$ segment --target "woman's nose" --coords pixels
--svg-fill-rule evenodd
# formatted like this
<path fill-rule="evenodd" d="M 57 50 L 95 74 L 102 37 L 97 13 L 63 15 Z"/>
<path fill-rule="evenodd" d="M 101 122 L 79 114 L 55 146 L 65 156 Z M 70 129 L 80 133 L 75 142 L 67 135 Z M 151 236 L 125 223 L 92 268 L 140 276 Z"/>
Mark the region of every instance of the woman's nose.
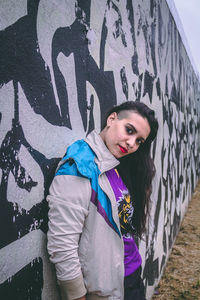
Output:
<path fill-rule="evenodd" d="M 127 143 L 130 149 L 131 147 L 131 149 L 134 148 L 136 145 L 136 139 L 133 135 L 132 137 L 130 137 L 128 141 L 127 142 Z"/>

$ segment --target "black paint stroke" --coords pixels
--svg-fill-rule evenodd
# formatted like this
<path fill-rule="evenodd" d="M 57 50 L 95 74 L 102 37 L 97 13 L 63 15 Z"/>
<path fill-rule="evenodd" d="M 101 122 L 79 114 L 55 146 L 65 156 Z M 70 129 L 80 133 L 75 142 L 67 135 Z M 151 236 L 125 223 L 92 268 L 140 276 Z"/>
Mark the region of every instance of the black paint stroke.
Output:
<path fill-rule="evenodd" d="M 42 300 L 43 278 L 43 265 L 42 260 L 39 256 L 31 262 L 22 269 L 0 285 L 0 299 L 4 300 Z"/>
<path fill-rule="evenodd" d="M 149 96 L 150 101 L 152 104 L 152 98 L 153 88 L 154 80 L 154 76 L 153 76 L 147 71 L 145 71 L 144 82 L 144 87 L 143 98 L 146 94 L 146 92 Z"/>
<path fill-rule="evenodd" d="M 158 78 L 156 82 L 156 86 L 157 94 L 158 97 L 161 101 L 161 90 L 160 83 L 160 79 Z"/>
<path fill-rule="evenodd" d="M 123 67 L 120 71 L 120 76 L 122 85 L 122 89 L 124 94 L 126 98 L 127 101 L 128 99 L 128 81 L 127 79 L 125 67 L 123 65 Z"/>
<path fill-rule="evenodd" d="M 114 38 L 116 39 L 120 36 L 121 36 L 121 40 L 123 45 L 125 46 L 123 47 L 127 47 L 127 44 L 124 30 L 123 29 L 122 18 L 121 13 L 119 9 L 115 4 L 113 1 L 111 1 L 112 5 L 112 9 L 114 9 L 117 14 L 118 17 L 116 21 L 115 22 L 115 31 L 113 33 Z M 109 4 L 110 0 L 108 2 Z"/>
<path fill-rule="evenodd" d="M 136 47 L 136 43 L 135 30 L 134 12 L 133 7 L 132 0 L 127 0 L 126 5 L 127 12 L 128 18 L 130 25 L 130 29 L 132 40 L 134 47 L 134 55 L 133 53 L 131 64 L 132 62 L 132 69 L 134 74 L 139 75 L 138 60 L 138 55 Z"/>
<path fill-rule="evenodd" d="M 150 44 L 151 54 L 152 62 L 154 71 L 154 75 L 155 77 L 157 76 L 157 72 L 156 55 L 156 25 L 155 27 L 156 22 L 156 18 L 155 17 L 151 25 L 151 35 Z"/>

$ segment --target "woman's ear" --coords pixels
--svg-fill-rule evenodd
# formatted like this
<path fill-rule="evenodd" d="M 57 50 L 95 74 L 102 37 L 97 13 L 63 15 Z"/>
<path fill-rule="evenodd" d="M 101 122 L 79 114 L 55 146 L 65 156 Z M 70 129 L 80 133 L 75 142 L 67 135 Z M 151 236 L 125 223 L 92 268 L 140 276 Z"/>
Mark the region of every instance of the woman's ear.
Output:
<path fill-rule="evenodd" d="M 113 121 L 117 119 L 117 114 L 118 113 L 114 112 L 108 116 L 107 121 L 107 127 L 110 127 Z"/>

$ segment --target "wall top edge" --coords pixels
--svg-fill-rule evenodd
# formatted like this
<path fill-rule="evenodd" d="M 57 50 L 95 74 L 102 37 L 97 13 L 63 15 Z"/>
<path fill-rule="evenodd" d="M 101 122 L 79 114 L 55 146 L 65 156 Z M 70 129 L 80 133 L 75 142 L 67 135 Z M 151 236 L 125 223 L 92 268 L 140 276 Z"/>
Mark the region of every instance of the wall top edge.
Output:
<path fill-rule="evenodd" d="M 177 9 L 175 5 L 174 0 L 165 0 L 168 5 L 170 11 L 173 17 L 176 24 L 178 30 L 180 34 L 184 45 L 187 53 L 192 65 L 195 72 L 198 77 L 199 78 L 200 78 L 200 74 L 199 71 L 198 71 L 192 55 L 188 41 L 183 27 L 182 22 L 178 13 Z"/>

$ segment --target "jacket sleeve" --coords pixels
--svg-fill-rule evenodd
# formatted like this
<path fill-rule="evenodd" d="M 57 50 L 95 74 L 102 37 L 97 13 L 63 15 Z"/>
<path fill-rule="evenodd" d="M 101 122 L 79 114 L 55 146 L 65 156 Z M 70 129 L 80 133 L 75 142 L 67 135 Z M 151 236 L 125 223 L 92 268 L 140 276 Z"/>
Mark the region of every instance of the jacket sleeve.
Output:
<path fill-rule="evenodd" d="M 47 235 L 48 241 L 47 246 L 51 261 L 55 264 L 57 279 L 61 289 L 62 300 L 66 299 L 69 300 L 78 298 L 84 296 L 87 292 L 85 287 L 78 255 L 79 240 L 82 232 L 85 219 L 88 214 L 88 210 L 91 194 L 91 190 L 90 181 L 87 179 L 82 177 L 67 175 L 57 175 L 51 184 L 49 196 L 47 198 L 49 205 L 49 229 Z"/>

